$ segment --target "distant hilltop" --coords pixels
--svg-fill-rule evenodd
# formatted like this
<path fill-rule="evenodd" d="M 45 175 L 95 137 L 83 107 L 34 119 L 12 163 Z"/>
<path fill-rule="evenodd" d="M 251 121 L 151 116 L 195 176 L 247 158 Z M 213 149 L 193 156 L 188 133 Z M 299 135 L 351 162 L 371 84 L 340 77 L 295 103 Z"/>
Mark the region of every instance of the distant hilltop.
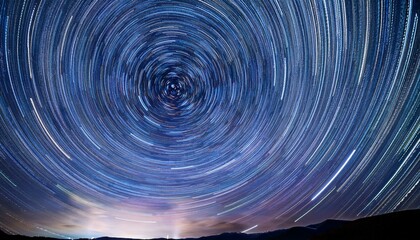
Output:
<path fill-rule="evenodd" d="M 329 239 L 334 240 L 338 239 L 343 240 L 347 239 L 351 240 L 356 239 L 358 240 L 363 239 L 419 239 L 420 235 L 419 227 L 420 219 L 420 209 L 416 209 L 363 218 L 351 221 L 335 220 L 327 220 L 321 223 L 302 227 L 295 227 L 287 229 L 264 233 L 249 234 L 241 233 L 224 233 L 219 235 L 196 238 L 187 238 L 184 240 L 255 240 L 318 240 Z M 8 240 L 56 240 L 55 238 L 37 237 L 30 237 L 18 235 L 8 235 L 0 230 L 0 238 Z M 124 240 L 124 238 L 101 237 L 96 240 Z M 158 240 L 162 240 L 165 238 L 159 238 Z"/>

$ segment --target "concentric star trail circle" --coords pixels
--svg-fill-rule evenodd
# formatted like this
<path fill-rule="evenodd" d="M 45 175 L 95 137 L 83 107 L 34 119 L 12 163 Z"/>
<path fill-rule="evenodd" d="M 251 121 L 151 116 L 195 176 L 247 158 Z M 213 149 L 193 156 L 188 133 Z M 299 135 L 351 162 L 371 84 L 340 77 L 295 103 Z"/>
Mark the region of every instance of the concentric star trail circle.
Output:
<path fill-rule="evenodd" d="M 178 237 L 199 236 L 231 231 L 263 231 L 321 221 L 327 218 L 353 218 L 419 207 L 419 158 L 420 74 L 418 17 L 420 9 L 415 1 L 391 2 L 251 1 L 1 1 L 0 6 L 1 41 L 0 62 L 0 144 L 0 229 L 13 233 L 67 237 L 82 237 L 107 235 L 133 237 Z"/>

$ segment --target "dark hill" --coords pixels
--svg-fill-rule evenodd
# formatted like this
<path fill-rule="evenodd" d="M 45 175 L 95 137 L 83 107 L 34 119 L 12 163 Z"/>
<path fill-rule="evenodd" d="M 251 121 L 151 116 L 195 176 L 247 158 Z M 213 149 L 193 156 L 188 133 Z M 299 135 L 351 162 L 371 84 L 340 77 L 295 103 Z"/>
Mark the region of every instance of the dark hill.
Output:
<path fill-rule="evenodd" d="M 264 233 L 249 234 L 239 233 L 224 233 L 219 235 L 196 238 L 189 238 L 185 240 L 266 240 L 316 240 L 329 239 L 333 240 L 338 239 L 370 239 L 419 239 L 420 218 L 420 209 L 398 212 L 358 219 L 353 221 L 331 220 L 327 220 L 321 223 L 312 225 L 305 227 L 295 227 L 288 229 Z M 34 237 L 29 237 L 17 235 L 9 235 L 0 231 L 0 238 L 7 240 L 54 240 L 54 238 Z M 120 238 L 101 237 L 96 240 L 124 240 Z"/>

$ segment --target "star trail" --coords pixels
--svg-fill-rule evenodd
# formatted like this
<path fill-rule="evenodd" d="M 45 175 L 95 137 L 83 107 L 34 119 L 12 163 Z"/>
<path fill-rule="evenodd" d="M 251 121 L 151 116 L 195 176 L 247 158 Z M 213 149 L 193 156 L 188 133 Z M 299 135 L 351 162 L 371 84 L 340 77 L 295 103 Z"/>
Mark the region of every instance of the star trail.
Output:
<path fill-rule="evenodd" d="M 196 237 L 233 231 L 251 233 L 317 223 L 329 218 L 352 219 L 420 207 L 420 58 L 419 1 L 282 1 L 278 0 L 250 1 L 244 0 L 64 1 L 1 0 L 0 9 L 0 229 L 7 233 L 65 238 L 112 236 L 143 238 L 166 237 Z"/>

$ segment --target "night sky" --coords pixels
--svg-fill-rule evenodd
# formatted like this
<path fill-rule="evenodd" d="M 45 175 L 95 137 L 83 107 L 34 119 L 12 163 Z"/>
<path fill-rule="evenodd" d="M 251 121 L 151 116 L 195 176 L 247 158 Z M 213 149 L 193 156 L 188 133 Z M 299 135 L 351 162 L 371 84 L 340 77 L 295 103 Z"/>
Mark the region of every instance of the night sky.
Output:
<path fill-rule="evenodd" d="M 321 222 L 327 218 L 351 219 L 420 207 L 420 56 L 419 1 L 317 1 L 246 0 L 62 1 L 0 0 L 0 229 L 10 234 L 39 235 L 64 238 L 111 236 L 146 238 L 159 237 L 195 237 L 231 231 L 253 233 Z"/>

